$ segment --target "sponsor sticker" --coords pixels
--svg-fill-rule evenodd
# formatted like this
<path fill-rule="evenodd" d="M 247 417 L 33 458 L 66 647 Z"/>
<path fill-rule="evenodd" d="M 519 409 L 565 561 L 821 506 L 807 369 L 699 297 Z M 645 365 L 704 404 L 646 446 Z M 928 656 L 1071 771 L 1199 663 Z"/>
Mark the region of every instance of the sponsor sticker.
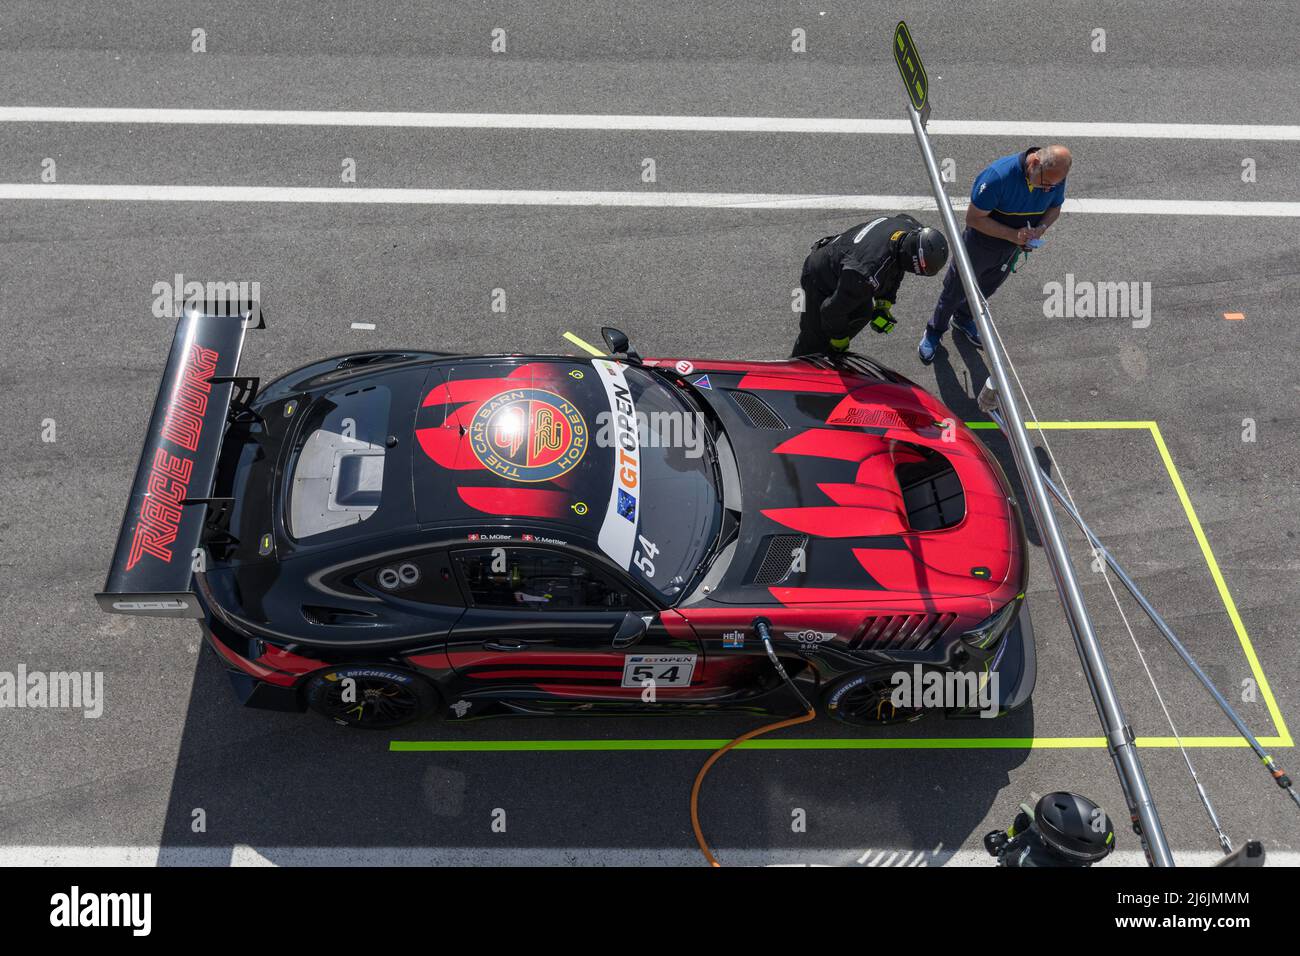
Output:
<path fill-rule="evenodd" d="M 730 632 L 725 632 L 721 635 L 722 639 L 722 646 L 727 649 L 736 649 L 743 648 L 745 643 L 745 635 L 743 631 L 732 631 Z"/>
<path fill-rule="evenodd" d="M 821 645 L 834 639 L 837 635 L 832 632 L 822 632 L 811 629 L 806 629 L 798 632 L 783 632 L 785 637 L 800 645 L 801 650 L 813 652 L 817 651 Z"/>
<path fill-rule="evenodd" d="M 637 517 L 640 486 L 639 438 L 635 408 L 622 363 L 594 358 L 591 363 L 597 369 L 609 403 L 614 460 L 611 492 L 598 538 L 598 544 L 602 551 L 623 568 L 630 568 L 636 541 Z"/>
<path fill-rule="evenodd" d="M 621 687 L 642 688 L 646 681 L 652 681 L 655 687 L 682 687 L 690 685 L 697 655 L 693 654 L 675 655 L 669 654 L 657 655 L 626 655 Z"/>
<path fill-rule="evenodd" d="M 469 424 L 470 446 L 477 459 L 485 468 L 506 479 L 521 482 L 537 482 L 553 480 L 571 471 L 583 459 L 589 440 L 587 425 L 577 407 L 558 394 L 538 388 L 524 387 L 502 392 L 483 402 Z"/>
<path fill-rule="evenodd" d="M 690 375 L 694 370 L 693 363 L 684 359 L 678 361 L 675 365 L 676 371 L 682 375 Z"/>

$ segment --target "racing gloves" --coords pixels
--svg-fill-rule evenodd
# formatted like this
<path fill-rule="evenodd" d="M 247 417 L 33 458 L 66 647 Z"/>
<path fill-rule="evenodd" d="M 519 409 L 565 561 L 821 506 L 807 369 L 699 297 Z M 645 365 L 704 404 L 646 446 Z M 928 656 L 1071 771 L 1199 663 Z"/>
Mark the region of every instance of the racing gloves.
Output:
<path fill-rule="evenodd" d="M 873 310 L 870 325 L 875 332 L 883 334 L 890 332 L 896 324 L 891 312 L 893 301 L 877 299 Z"/>
<path fill-rule="evenodd" d="M 847 352 L 851 341 L 850 337 L 843 338 L 830 338 L 829 340 L 832 350 L 836 352 Z"/>

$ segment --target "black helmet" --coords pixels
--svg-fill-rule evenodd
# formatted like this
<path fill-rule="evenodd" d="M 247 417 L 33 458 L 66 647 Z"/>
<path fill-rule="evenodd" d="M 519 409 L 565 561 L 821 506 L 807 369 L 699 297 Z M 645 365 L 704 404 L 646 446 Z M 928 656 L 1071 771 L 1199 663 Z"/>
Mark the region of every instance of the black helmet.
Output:
<path fill-rule="evenodd" d="M 1055 851 L 1069 859 L 1088 864 L 1094 863 L 1106 857 L 1114 848 L 1114 834 L 1110 819 L 1098 806 L 1086 798 L 1070 792 L 1055 792 L 1042 797 L 1034 809 L 1034 824 L 1044 842 Z"/>
<path fill-rule="evenodd" d="M 912 272 L 920 275 L 933 276 L 941 271 L 948 259 L 948 244 L 943 234 L 938 230 L 928 227 L 921 227 L 910 232 L 900 241 L 900 264 Z"/>

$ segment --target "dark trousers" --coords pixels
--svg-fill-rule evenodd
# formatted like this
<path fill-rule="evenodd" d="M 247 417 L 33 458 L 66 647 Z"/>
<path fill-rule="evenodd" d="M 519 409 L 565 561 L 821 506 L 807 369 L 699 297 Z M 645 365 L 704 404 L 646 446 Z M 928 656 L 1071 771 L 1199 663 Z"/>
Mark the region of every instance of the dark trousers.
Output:
<path fill-rule="evenodd" d="M 823 326 L 820 308 L 822 302 L 832 294 L 824 292 L 805 270 L 801 278 L 801 286 L 804 296 L 804 308 L 800 320 L 800 330 L 790 357 L 818 354 L 826 354 L 831 351 L 830 338 Z M 850 317 L 847 327 L 847 337 L 852 338 L 865 327 L 870 320 L 873 301 L 869 299 L 866 306 Z"/>
<path fill-rule="evenodd" d="M 1010 275 L 1009 265 L 1018 249 L 1013 243 L 987 236 L 967 227 L 962 236 L 980 290 L 986 299 L 990 297 Z M 947 331 L 954 315 L 963 325 L 972 322 L 972 315 L 954 258 L 947 270 L 939 299 L 926 329 L 938 336 Z"/>

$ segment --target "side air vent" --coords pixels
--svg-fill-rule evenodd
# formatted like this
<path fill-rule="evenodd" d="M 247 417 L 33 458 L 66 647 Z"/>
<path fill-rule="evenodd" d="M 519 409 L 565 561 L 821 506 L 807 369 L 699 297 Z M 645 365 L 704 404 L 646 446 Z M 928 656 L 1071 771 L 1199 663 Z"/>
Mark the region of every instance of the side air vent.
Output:
<path fill-rule="evenodd" d="M 794 552 L 806 546 L 808 536 L 796 534 L 778 534 L 768 537 L 768 545 L 752 583 L 756 585 L 772 585 L 785 580 L 791 573 L 794 563 Z"/>
<path fill-rule="evenodd" d="M 914 614 L 886 615 L 867 618 L 859 635 L 849 642 L 849 650 L 925 650 L 940 638 L 956 618 L 955 614 L 918 613 Z"/>
<path fill-rule="evenodd" d="M 302 612 L 305 619 L 310 623 L 317 626 L 348 627 L 361 627 L 374 626 L 376 622 L 376 615 L 369 612 L 357 611 L 341 608 L 313 605 L 302 605 Z"/>
<path fill-rule="evenodd" d="M 745 416 L 755 428 L 781 430 L 788 427 L 785 421 L 762 398 L 751 392 L 740 390 L 730 390 L 730 395 Z"/>

